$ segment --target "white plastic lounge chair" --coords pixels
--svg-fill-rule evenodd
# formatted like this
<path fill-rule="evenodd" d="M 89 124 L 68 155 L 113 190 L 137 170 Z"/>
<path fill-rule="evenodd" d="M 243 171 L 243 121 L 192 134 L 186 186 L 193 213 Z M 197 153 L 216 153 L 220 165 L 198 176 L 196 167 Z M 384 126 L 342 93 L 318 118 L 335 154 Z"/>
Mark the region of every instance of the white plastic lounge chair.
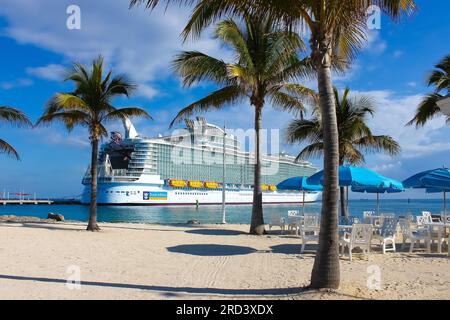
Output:
<path fill-rule="evenodd" d="M 319 241 L 319 216 L 317 215 L 305 215 L 303 221 L 300 225 L 299 232 L 302 241 L 301 252 L 302 253 L 303 253 L 305 249 L 307 243 L 312 241 L 317 242 Z"/>
<path fill-rule="evenodd" d="M 363 252 L 368 254 L 370 251 L 371 241 L 373 233 L 373 228 L 371 224 L 354 224 L 351 233 L 346 232 L 340 240 L 341 250 L 342 256 L 345 252 L 345 247 L 348 247 L 350 261 L 352 261 L 352 250 L 357 247 L 362 248 Z"/>
<path fill-rule="evenodd" d="M 382 248 L 382 253 L 384 254 L 388 251 L 396 251 L 395 238 L 397 230 L 398 223 L 395 218 L 383 218 L 383 224 L 380 230 L 379 230 L 374 234 L 373 238 L 379 241 Z M 388 244 L 392 244 L 390 248 L 387 247 Z"/>
<path fill-rule="evenodd" d="M 409 250 L 411 254 L 413 252 L 415 243 L 418 242 L 420 248 L 420 241 L 424 239 L 428 253 L 432 252 L 431 251 L 431 243 L 430 245 L 431 239 L 430 234 L 428 228 L 419 228 L 415 230 L 413 229 L 412 222 L 408 221 L 404 219 L 400 219 L 399 222 L 402 231 L 403 239 L 402 248 L 404 247 L 406 240 L 411 240 L 410 250 Z"/>

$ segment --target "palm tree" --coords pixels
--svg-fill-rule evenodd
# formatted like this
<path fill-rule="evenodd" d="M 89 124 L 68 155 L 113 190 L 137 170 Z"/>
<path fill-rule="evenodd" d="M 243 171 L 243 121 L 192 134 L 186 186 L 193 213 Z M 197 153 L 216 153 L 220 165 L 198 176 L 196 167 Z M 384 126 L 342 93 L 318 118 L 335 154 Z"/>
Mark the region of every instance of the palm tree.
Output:
<path fill-rule="evenodd" d="M 0 122 L 5 122 L 13 125 L 30 127 L 32 125 L 30 121 L 25 114 L 21 111 L 17 109 L 11 107 L 5 106 L 0 106 Z M 0 153 L 4 153 L 8 155 L 12 156 L 18 160 L 20 160 L 20 157 L 15 148 L 5 141 L 0 138 Z"/>
<path fill-rule="evenodd" d="M 416 125 L 416 127 L 424 126 L 427 121 L 435 117 L 440 113 L 440 109 L 437 104 L 437 101 L 450 94 L 450 54 L 449 56 L 444 57 L 442 61 L 435 66 L 435 70 L 431 73 L 428 79 L 428 86 L 434 86 L 435 88 L 434 92 L 426 96 L 420 104 L 417 109 L 415 116 L 407 125 Z M 450 116 L 447 116 L 447 123 L 450 123 Z"/>
<path fill-rule="evenodd" d="M 350 98 L 350 89 L 345 89 L 341 98 L 338 90 L 334 87 L 334 93 L 336 104 L 336 112 L 339 141 L 339 165 L 349 164 L 352 165 L 358 165 L 365 162 L 364 152 L 379 152 L 383 151 L 392 156 L 399 154 L 400 150 L 400 146 L 392 137 L 385 135 L 374 136 L 366 122 L 368 116 L 373 116 L 375 111 L 373 100 L 370 97 L 362 96 Z M 303 119 L 293 120 L 289 125 L 286 131 L 286 137 L 289 143 L 295 143 L 307 141 L 310 144 L 304 148 L 299 154 L 297 159 L 311 157 L 322 156 L 324 149 L 323 132 L 320 109 L 316 109 L 311 119 Z M 341 215 L 344 216 L 348 215 L 347 209 L 345 205 L 345 192 L 344 187 L 340 187 Z"/>
<path fill-rule="evenodd" d="M 308 97 L 313 98 L 315 92 L 303 86 L 288 81 L 307 75 L 310 70 L 308 59 L 302 60 L 297 57 L 297 53 L 305 47 L 297 34 L 283 31 L 277 28 L 272 20 L 265 18 L 257 18 L 246 16 L 242 26 L 230 19 L 220 22 L 215 29 L 215 37 L 233 51 L 236 60 L 232 63 L 227 63 L 221 60 L 196 51 L 183 52 L 176 57 L 173 63 L 174 70 L 182 77 L 184 85 L 188 87 L 202 80 L 208 80 L 220 85 L 219 89 L 186 107 L 179 112 L 172 123 L 185 119 L 194 113 L 215 109 L 221 109 L 228 105 L 233 104 L 247 100 L 254 109 L 255 115 L 254 123 L 256 152 L 255 159 L 253 203 L 250 233 L 255 234 L 261 234 L 265 232 L 260 226 L 264 225 L 262 201 L 261 174 L 262 155 L 261 150 L 261 138 L 262 112 L 266 102 L 275 107 L 294 112 L 300 113 L 304 111 L 303 103 Z"/>
<path fill-rule="evenodd" d="M 104 77 L 103 70 L 103 59 L 101 56 L 93 61 L 91 70 L 82 64 L 75 63 L 67 76 L 66 81 L 72 81 L 75 85 L 75 91 L 67 93 L 58 93 L 51 98 L 42 117 L 38 120 L 37 124 L 50 123 L 56 121 L 60 121 L 65 125 L 69 132 L 76 126 L 86 127 L 88 130 L 92 148 L 90 174 L 91 172 L 91 197 L 89 222 L 87 228 L 88 231 L 98 231 L 100 229 L 97 223 L 97 186 L 99 142 L 103 137 L 107 136 L 107 131 L 104 125 L 108 122 L 116 120 L 121 120 L 131 116 L 142 116 L 150 118 L 149 114 L 140 108 L 130 107 L 118 109 L 112 105 L 112 100 L 117 97 L 122 96 L 128 97 L 136 87 L 129 83 L 123 75 L 113 77 L 111 70 Z"/>
<path fill-rule="evenodd" d="M 324 150 L 323 154 L 324 170 L 324 184 L 321 215 L 321 226 L 319 238 L 319 248 L 316 255 L 311 278 L 311 288 L 338 288 L 340 282 L 339 259 L 338 226 L 338 171 L 339 159 L 338 132 L 332 78 L 332 66 L 339 61 L 344 63 L 351 62 L 362 47 L 366 39 L 367 20 L 366 11 L 371 5 L 376 5 L 385 13 L 397 21 L 404 13 L 409 14 L 415 10 L 416 6 L 414 0 L 254 0 L 130 0 L 131 7 L 145 2 L 147 8 L 153 8 L 161 2 L 170 3 L 183 3 L 195 6 L 183 33 L 185 40 L 190 34 L 197 38 L 205 28 L 225 15 L 232 16 L 242 16 L 243 12 L 251 12 L 257 14 L 267 14 L 286 23 L 291 28 L 299 27 L 304 28 L 309 32 L 312 63 L 317 74 L 319 97 L 322 119 Z"/>

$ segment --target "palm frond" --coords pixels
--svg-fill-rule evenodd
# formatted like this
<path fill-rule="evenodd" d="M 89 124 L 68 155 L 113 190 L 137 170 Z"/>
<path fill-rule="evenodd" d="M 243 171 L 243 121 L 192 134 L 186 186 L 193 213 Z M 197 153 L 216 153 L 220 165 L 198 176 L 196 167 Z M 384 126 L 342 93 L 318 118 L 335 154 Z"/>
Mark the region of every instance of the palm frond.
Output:
<path fill-rule="evenodd" d="M 0 140 L 0 153 L 4 153 L 15 158 L 20 161 L 20 157 L 16 150 L 9 144 L 5 141 L 1 139 Z"/>
<path fill-rule="evenodd" d="M 305 111 L 306 113 L 306 108 L 300 99 L 289 94 L 281 91 L 277 91 L 270 95 L 270 103 L 272 107 L 280 109 L 289 112 L 297 117 L 303 118 Z"/>
<path fill-rule="evenodd" d="M 90 108 L 89 107 L 83 99 L 71 93 L 57 93 L 53 98 L 53 99 L 47 104 L 56 110 L 83 110 L 89 112 Z"/>
<path fill-rule="evenodd" d="M 140 108 L 134 107 L 126 107 L 128 108 L 123 108 L 117 109 L 107 114 L 105 117 L 106 120 L 121 120 L 125 118 L 126 117 L 142 117 L 147 118 L 153 120 L 153 119 L 148 112 Z"/>
<path fill-rule="evenodd" d="M 354 144 L 345 142 L 346 143 L 340 143 L 340 155 L 341 161 L 345 162 L 351 165 L 359 165 L 363 163 L 365 163 L 365 158 L 362 152 L 358 150 Z"/>
<path fill-rule="evenodd" d="M 399 144 L 392 137 L 385 135 L 379 136 L 366 136 L 359 139 L 353 142 L 353 143 L 366 152 L 374 152 L 372 153 L 380 152 L 384 152 L 391 156 L 395 156 L 400 154 L 401 148 Z"/>
<path fill-rule="evenodd" d="M 240 65 L 245 66 L 245 68 L 254 73 L 254 67 L 252 58 L 247 41 L 249 36 L 253 30 L 246 30 L 250 34 L 244 35 L 244 34 L 235 21 L 231 19 L 226 19 L 228 20 L 221 21 L 217 26 L 215 30 L 215 36 L 231 47 L 236 54 Z"/>
<path fill-rule="evenodd" d="M 47 125 L 53 122 L 58 121 L 63 123 L 66 127 L 68 131 L 72 131 L 76 125 L 79 125 L 87 127 L 91 125 L 92 120 L 89 116 L 82 112 L 77 110 L 73 110 L 69 111 L 57 112 L 45 114 L 38 119 L 36 126 L 43 125 Z"/>
<path fill-rule="evenodd" d="M 324 147 L 323 142 L 316 142 L 305 147 L 298 155 L 295 160 L 297 161 L 301 159 L 316 158 L 318 158 L 322 156 Z"/>
<path fill-rule="evenodd" d="M 310 120 L 302 119 L 298 119 L 291 121 L 286 129 L 285 140 L 289 143 L 295 143 L 300 142 L 307 141 L 315 143 L 322 139 L 322 133 L 321 122 L 316 118 Z"/>
<path fill-rule="evenodd" d="M 428 86 L 435 86 L 435 93 L 442 91 L 450 92 L 450 54 L 442 59 L 435 67 L 436 68 L 430 75 L 428 79 Z"/>
<path fill-rule="evenodd" d="M 426 96 L 422 101 L 418 107 L 415 115 L 413 119 L 406 124 L 409 125 L 415 125 L 416 127 L 420 127 L 424 126 L 426 122 L 438 115 L 440 111 L 440 109 L 437 104 L 437 101 L 444 97 L 439 94 L 434 93 Z"/>
<path fill-rule="evenodd" d="M 181 121 L 196 113 L 208 111 L 214 109 L 219 110 L 227 105 L 235 103 L 240 102 L 245 96 L 240 87 L 238 86 L 228 86 L 215 91 L 203 98 L 193 103 L 179 111 L 177 115 L 170 124 L 170 128 L 176 123 Z"/>
<path fill-rule="evenodd" d="M 203 80 L 212 81 L 219 84 L 226 84 L 230 82 L 228 76 L 227 66 L 225 62 L 197 51 L 189 51 L 187 52 L 183 52 L 177 55 L 172 63 L 172 67 L 176 73 L 180 75 L 183 81 L 184 86 L 188 87 Z"/>
<path fill-rule="evenodd" d="M 10 124 L 18 126 L 23 126 L 28 127 L 32 126 L 31 122 L 30 121 L 26 115 L 21 111 L 17 109 L 7 106 L 0 106 L 0 122 L 4 121 Z"/>

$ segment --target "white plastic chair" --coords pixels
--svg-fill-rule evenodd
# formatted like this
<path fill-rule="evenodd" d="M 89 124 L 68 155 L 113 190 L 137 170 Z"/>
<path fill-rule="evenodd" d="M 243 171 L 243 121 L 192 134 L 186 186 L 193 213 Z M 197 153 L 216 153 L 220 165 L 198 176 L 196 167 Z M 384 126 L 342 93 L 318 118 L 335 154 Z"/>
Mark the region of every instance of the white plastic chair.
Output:
<path fill-rule="evenodd" d="M 299 234 L 301 238 L 302 242 L 301 249 L 301 253 L 303 253 L 305 249 L 307 243 L 312 241 L 317 242 L 319 241 L 319 216 L 317 215 L 305 215 L 303 221 L 300 225 L 299 230 Z"/>
<path fill-rule="evenodd" d="M 363 219 L 364 223 L 371 223 L 370 217 L 375 215 L 375 211 L 364 211 L 363 214 Z"/>
<path fill-rule="evenodd" d="M 428 211 L 422 211 L 422 216 L 427 217 L 431 217 L 432 215 L 432 213 Z"/>
<path fill-rule="evenodd" d="M 292 210 L 288 211 L 288 222 L 287 220 L 288 227 L 288 231 L 293 231 L 296 233 L 297 233 L 301 223 L 301 218 L 303 217 L 299 211 L 297 210 Z"/>
<path fill-rule="evenodd" d="M 382 252 L 384 255 L 387 251 L 391 251 L 396 252 L 396 248 L 395 239 L 398 223 L 395 218 L 384 218 L 383 220 L 383 224 L 381 228 L 378 232 L 374 234 L 373 238 L 379 241 L 382 248 Z M 391 246 L 389 249 L 387 246 L 390 242 Z"/>
<path fill-rule="evenodd" d="M 414 230 L 412 226 L 412 222 L 408 221 L 404 219 L 400 219 L 399 222 L 402 232 L 403 238 L 402 249 L 404 246 L 407 239 L 411 241 L 409 253 L 413 253 L 415 243 L 418 242 L 420 247 L 420 241 L 423 239 L 426 245 L 427 251 L 429 254 L 431 251 L 431 239 L 430 234 L 428 228 L 419 228 Z"/>
<path fill-rule="evenodd" d="M 373 226 L 370 224 L 354 224 L 351 233 L 345 233 L 343 238 L 340 239 L 341 251 L 342 256 L 345 252 L 345 248 L 348 247 L 350 261 L 352 261 L 352 250 L 357 247 L 362 248 L 363 252 L 368 254 L 370 251 L 371 242 L 373 234 Z"/>
<path fill-rule="evenodd" d="M 280 215 L 282 214 L 273 214 L 270 216 L 269 225 L 269 230 L 271 230 L 271 228 L 276 226 L 281 228 L 281 234 L 283 234 L 285 230 L 286 226 L 285 218 Z"/>

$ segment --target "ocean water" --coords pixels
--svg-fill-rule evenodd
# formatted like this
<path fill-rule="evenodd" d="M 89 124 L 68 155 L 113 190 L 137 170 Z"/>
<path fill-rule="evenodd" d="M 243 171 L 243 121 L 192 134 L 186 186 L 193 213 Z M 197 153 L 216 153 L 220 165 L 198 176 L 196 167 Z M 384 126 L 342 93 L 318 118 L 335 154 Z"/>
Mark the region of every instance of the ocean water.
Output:
<path fill-rule="evenodd" d="M 203 223 L 220 223 L 222 219 L 221 206 L 201 206 L 197 209 L 193 206 L 188 207 L 176 206 L 169 207 L 147 206 L 99 206 L 98 211 L 98 220 L 104 222 L 128 222 L 169 224 L 176 223 L 185 223 L 190 220 L 196 219 Z M 48 212 L 63 214 L 66 220 L 87 221 L 89 214 L 89 207 L 81 205 L 0 205 L 0 215 L 33 216 L 46 219 Z M 417 215 L 424 211 L 430 211 L 439 215 L 443 210 L 443 200 L 403 200 L 383 200 L 380 204 L 380 212 L 393 213 L 397 215 L 412 214 Z M 251 206 L 226 206 L 226 219 L 228 223 L 249 223 L 251 215 Z M 356 216 L 362 216 L 363 211 L 376 211 L 376 200 L 350 200 L 349 205 L 350 214 Z M 267 221 L 272 214 L 280 214 L 287 216 L 288 210 L 301 210 L 301 206 L 291 205 L 264 205 L 264 215 Z M 305 205 L 305 213 L 320 213 L 321 202 Z"/>

